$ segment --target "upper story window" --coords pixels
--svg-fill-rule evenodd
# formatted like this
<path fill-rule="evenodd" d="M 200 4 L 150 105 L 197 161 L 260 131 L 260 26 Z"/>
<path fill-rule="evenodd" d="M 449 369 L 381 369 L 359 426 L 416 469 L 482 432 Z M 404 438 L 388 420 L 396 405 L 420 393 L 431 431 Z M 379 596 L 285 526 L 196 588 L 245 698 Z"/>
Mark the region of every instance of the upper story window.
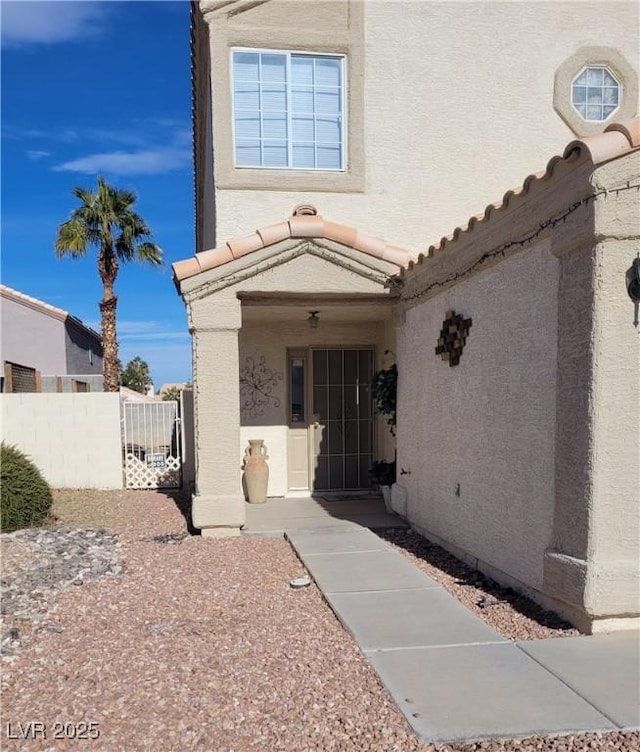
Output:
<path fill-rule="evenodd" d="M 306 170 L 327 170 L 340 171 L 345 169 L 344 74 L 345 56 L 276 51 L 237 49 L 232 52 L 233 111 L 235 167 L 288 168 Z"/>
<path fill-rule="evenodd" d="M 603 66 L 586 66 L 572 82 L 572 103 L 584 120 L 594 122 L 602 122 L 611 116 L 619 106 L 621 89 L 620 83 L 609 69 Z"/>

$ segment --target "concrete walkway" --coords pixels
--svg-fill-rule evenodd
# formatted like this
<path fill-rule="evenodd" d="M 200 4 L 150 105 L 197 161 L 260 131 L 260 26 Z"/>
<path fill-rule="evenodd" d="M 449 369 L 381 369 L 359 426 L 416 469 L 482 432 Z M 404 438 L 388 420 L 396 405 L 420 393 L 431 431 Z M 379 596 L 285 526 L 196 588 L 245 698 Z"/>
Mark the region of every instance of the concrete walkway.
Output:
<path fill-rule="evenodd" d="M 271 498 L 264 504 L 246 504 L 246 526 L 243 532 L 247 535 L 283 536 L 287 531 L 303 529 L 316 530 L 321 527 L 332 527 L 347 522 L 353 522 L 367 529 L 387 529 L 395 527 L 408 528 L 407 523 L 397 515 L 387 513 L 381 497 L 372 496 L 361 498 L 346 494 L 313 498 Z"/>
<path fill-rule="evenodd" d="M 271 500 L 259 509 L 248 507 L 248 534 L 285 534 L 342 624 L 352 635 L 407 719 L 421 738 L 437 742 L 640 728 L 640 634 L 634 632 L 510 643 L 475 616 L 444 589 L 369 529 L 369 521 L 376 527 L 402 526 L 400 518 L 385 513 L 381 501 L 339 502 L 341 501 Z"/>

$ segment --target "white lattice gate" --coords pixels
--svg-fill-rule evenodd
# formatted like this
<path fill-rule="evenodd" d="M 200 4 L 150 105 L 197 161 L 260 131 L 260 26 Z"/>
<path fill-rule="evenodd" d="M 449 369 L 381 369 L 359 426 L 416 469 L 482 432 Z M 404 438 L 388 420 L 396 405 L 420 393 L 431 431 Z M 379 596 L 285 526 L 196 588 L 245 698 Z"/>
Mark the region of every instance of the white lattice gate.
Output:
<path fill-rule="evenodd" d="M 181 472 L 182 468 L 181 449 L 182 444 L 181 425 L 177 402 L 122 402 L 122 426 L 125 481 L 127 488 L 181 488 Z"/>

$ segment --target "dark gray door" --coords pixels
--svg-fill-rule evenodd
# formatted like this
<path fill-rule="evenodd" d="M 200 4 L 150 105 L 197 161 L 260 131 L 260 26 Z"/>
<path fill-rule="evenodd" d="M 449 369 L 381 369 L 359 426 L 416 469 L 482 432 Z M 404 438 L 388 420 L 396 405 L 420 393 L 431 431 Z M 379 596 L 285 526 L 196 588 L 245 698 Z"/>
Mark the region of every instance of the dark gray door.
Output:
<path fill-rule="evenodd" d="M 313 412 L 317 418 L 321 434 L 317 443 L 314 477 L 314 490 L 354 490 L 370 487 L 368 472 L 372 462 L 373 450 L 373 427 L 371 391 L 370 387 L 373 371 L 373 348 L 328 348 L 313 350 L 312 363 L 313 395 Z"/>

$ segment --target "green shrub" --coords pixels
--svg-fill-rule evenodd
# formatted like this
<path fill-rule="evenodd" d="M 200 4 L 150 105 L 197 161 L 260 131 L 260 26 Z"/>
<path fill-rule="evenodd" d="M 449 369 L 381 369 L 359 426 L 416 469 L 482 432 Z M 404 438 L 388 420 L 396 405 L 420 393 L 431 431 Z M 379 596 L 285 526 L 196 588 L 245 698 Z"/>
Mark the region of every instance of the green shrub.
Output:
<path fill-rule="evenodd" d="M 29 458 L 14 446 L 3 443 L 0 446 L 0 493 L 1 497 L 0 510 L 0 527 L 4 533 L 40 524 L 46 518 L 52 503 L 52 494 L 49 486 L 38 469 Z"/>

